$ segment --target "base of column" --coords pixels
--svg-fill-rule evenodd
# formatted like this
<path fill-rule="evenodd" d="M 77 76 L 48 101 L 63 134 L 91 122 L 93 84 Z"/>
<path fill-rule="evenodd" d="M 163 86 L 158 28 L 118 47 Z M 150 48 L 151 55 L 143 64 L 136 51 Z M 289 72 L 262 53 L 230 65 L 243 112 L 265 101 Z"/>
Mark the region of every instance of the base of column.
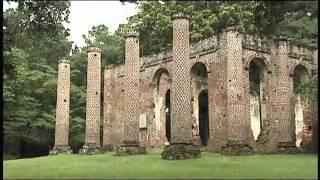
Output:
<path fill-rule="evenodd" d="M 72 154 L 72 151 L 69 145 L 55 145 L 53 149 L 49 151 L 49 155 L 65 154 Z"/>
<path fill-rule="evenodd" d="M 193 144 L 181 143 L 175 143 L 173 144 L 172 144 L 165 146 L 163 151 L 161 154 L 162 159 L 171 160 L 176 160 L 189 159 L 198 158 L 202 155 L 201 154 L 199 147 Z"/>
<path fill-rule="evenodd" d="M 146 147 L 140 147 L 139 142 L 135 141 L 124 141 L 123 144 L 116 148 L 115 156 L 124 156 L 131 155 L 146 154 Z"/>
<path fill-rule="evenodd" d="M 110 144 L 106 145 L 103 145 L 100 150 L 102 153 L 111 152 L 113 150 L 113 146 Z"/>
<path fill-rule="evenodd" d="M 295 142 L 278 142 L 277 148 L 278 146 L 278 152 L 281 153 L 297 153 L 301 152 L 301 149 L 297 148 L 295 144 Z"/>
<path fill-rule="evenodd" d="M 87 154 L 89 155 L 96 154 L 100 153 L 100 148 L 98 147 L 97 146 L 95 143 L 91 143 L 89 144 L 85 144 L 82 149 L 79 150 L 79 154 Z"/>
<path fill-rule="evenodd" d="M 222 147 L 222 149 L 221 153 L 225 155 L 239 156 L 240 155 L 249 155 L 253 153 L 253 151 L 252 147 L 247 144 L 249 143 L 239 142 L 228 141 L 226 145 Z"/>

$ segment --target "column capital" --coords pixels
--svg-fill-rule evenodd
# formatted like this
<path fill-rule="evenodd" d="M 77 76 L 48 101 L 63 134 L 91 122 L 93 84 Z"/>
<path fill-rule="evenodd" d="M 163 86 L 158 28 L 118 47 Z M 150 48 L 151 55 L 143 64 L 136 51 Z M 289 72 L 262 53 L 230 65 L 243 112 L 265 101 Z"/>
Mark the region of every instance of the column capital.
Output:
<path fill-rule="evenodd" d="M 228 24 L 224 30 L 226 32 L 231 31 L 235 31 L 242 32 L 242 28 L 240 24 L 229 24 L 229 26 Z"/>
<path fill-rule="evenodd" d="M 88 52 L 101 52 L 101 49 L 98 47 L 88 47 L 87 53 Z"/>
<path fill-rule="evenodd" d="M 59 59 L 58 61 L 59 65 L 61 63 L 65 63 L 70 64 L 70 60 L 65 59 L 63 58 L 64 59 Z"/>
<path fill-rule="evenodd" d="M 139 38 L 139 34 L 140 36 L 139 32 L 132 30 L 131 30 L 127 32 L 125 36 L 125 38 L 133 37 L 134 38 Z"/>
<path fill-rule="evenodd" d="M 288 39 L 286 36 L 278 36 L 273 38 L 275 42 L 276 41 L 286 41 L 287 43 Z"/>
<path fill-rule="evenodd" d="M 172 20 L 181 19 L 185 19 L 190 20 L 190 16 L 188 14 L 181 12 L 180 12 L 173 14 L 172 19 Z"/>

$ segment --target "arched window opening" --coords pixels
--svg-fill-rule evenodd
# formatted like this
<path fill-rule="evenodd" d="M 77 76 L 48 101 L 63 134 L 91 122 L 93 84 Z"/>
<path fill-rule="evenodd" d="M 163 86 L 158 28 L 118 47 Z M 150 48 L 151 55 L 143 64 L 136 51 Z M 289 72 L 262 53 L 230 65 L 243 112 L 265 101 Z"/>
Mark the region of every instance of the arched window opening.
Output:
<path fill-rule="evenodd" d="M 207 89 L 207 79 L 208 75 L 206 67 L 203 63 L 199 62 L 198 62 L 194 64 L 191 69 L 191 74 L 192 82 L 194 82 L 196 86 L 197 89 Z"/>
<path fill-rule="evenodd" d="M 308 132 L 311 133 L 311 119 L 305 119 L 304 117 L 305 113 L 303 112 L 309 107 L 308 104 L 307 91 L 309 79 L 307 69 L 302 65 L 298 65 L 294 68 L 293 75 L 293 84 L 294 98 L 295 126 L 295 132 L 296 146 L 299 148 L 303 139 L 303 134 Z"/>
<path fill-rule="evenodd" d="M 171 84 L 171 78 L 167 70 L 163 68 L 159 68 L 155 73 L 152 79 L 153 91 L 153 97 L 154 111 L 152 124 L 149 132 L 151 136 L 151 145 L 154 146 L 159 147 L 169 142 L 170 136 L 171 131 L 168 136 L 167 130 L 168 122 L 167 124 L 168 119 L 166 118 L 170 118 L 170 114 L 168 115 L 168 110 L 170 112 L 170 91 L 168 92 L 170 88 Z M 169 101 L 168 99 L 169 96 Z"/>
<path fill-rule="evenodd" d="M 266 89 L 265 89 L 267 81 L 267 69 L 266 65 L 262 59 L 256 59 L 258 58 L 251 60 L 249 67 L 249 71 L 250 93 L 250 115 L 251 127 L 253 134 L 255 140 L 257 140 L 263 127 L 263 123 L 266 118 Z"/>
<path fill-rule="evenodd" d="M 201 62 L 197 62 L 192 66 L 191 71 L 191 92 L 192 94 L 191 101 L 193 109 L 193 116 L 194 120 L 193 129 L 193 135 L 195 144 L 199 145 L 203 145 L 206 146 L 208 141 L 209 133 L 209 129 L 208 106 L 208 85 L 207 87 L 208 74 L 206 66 Z"/>

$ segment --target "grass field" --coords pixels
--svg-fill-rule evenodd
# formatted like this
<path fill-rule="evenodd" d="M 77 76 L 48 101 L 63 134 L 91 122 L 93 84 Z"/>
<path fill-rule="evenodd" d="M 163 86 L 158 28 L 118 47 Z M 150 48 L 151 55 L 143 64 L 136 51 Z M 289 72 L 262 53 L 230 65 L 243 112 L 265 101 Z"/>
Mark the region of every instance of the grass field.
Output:
<path fill-rule="evenodd" d="M 315 179 L 318 177 L 317 168 L 317 156 L 310 154 L 298 154 L 286 155 L 282 154 L 266 155 L 236 156 L 224 156 L 220 154 L 203 152 L 200 159 L 194 159 L 174 161 L 162 160 L 159 152 L 152 152 L 145 155 L 140 155 L 120 157 L 114 156 L 112 151 L 111 153 L 94 155 L 62 155 L 42 157 L 36 158 L 4 161 L 4 178 L 21 178 L 25 179 L 44 178 L 182 178 L 186 179 L 205 178 L 216 178 L 220 179 L 231 178 L 253 179 L 262 178 L 283 178 L 288 179 L 292 178 L 299 179 Z"/>

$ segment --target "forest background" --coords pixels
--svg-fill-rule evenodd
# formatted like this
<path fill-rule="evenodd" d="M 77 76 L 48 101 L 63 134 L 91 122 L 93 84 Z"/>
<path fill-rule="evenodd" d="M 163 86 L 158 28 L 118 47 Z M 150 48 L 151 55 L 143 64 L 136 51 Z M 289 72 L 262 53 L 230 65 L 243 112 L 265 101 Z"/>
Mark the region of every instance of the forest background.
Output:
<path fill-rule="evenodd" d="M 140 31 L 140 56 L 145 56 L 172 49 L 172 26 L 171 17 L 173 13 L 181 11 L 191 14 L 190 40 L 192 44 L 222 31 L 229 24 L 239 24 L 245 33 L 271 37 L 283 35 L 289 38 L 291 44 L 313 47 L 317 47 L 318 39 L 318 1 L 280 1 L 276 2 L 262 1 L 243 1 L 239 2 L 227 1 L 213 1 L 181 2 L 153 1 L 147 2 L 139 1 L 121 2 L 138 4 L 138 13 L 128 18 L 128 23 L 120 25 L 114 33 L 110 32 L 108 27 L 102 24 L 98 24 L 88 31 L 88 35 L 82 35 L 87 45 L 80 48 L 72 45 L 68 38 L 70 30 L 63 26 L 63 22 L 68 22 L 70 2 L 66 1 L 50 1 L 46 2 L 26 1 L 19 1 L 16 9 L 7 9 L 3 14 L 3 117 L 4 159 L 30 157 L 45 155 L 54 147 L 54 138 L 58 60 L 62 58 L 70 59 L 71 65 L 70 134 L 70 145 L 75 153 L 84 144 L 86 99 L 87 47 L 96 45 L 102 49 L 102 71 L 105 65 L 114 64 L 118 65 L 124 63 L 124 36 L 127 30 L 132 29 Z M 312 100 L 317 93 L 317 76 L 301 86 L 301 91 Z M 102 134 L 103 123 L 100 124 Z"/>

